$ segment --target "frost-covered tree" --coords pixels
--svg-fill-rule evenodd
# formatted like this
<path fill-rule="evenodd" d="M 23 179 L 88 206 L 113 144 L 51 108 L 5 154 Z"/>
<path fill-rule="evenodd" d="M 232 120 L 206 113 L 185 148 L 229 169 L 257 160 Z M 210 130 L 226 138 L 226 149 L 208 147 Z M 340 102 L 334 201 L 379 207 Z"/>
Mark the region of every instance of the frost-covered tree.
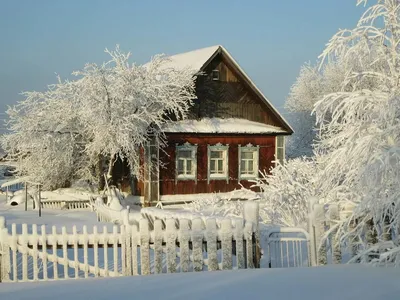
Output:
<path fill-rule="evenodd" d="M 313 144 L 317 134 L 318 129 L 315 125 L 316 121 L 316 116 L 312 113 L 315 104 L 328 94 L 343 91 L 351 92 L 356 86 L 360 88 L 373 89 L 378 85 L 376 81 L 370 78 L 350 78 L 347 74 L 362 71 L 365 65 L 371 65 L 373 70 L 380 67 L 380 63 L 372 64 L 375 59 L 375 53 L 371 52 L 365 53 L 354 53 L 350 54 L 339 53 L 332 59 L 317 62 L 314 66 L 308 63 L 301 67 L 300 74 L 291 88 L 289 95 L 285 103 L 285 108 L 290 112 L 289 119 L 296 132 L 289 138 L 287 154 L 289 158 L 313 155 Z M 326 118 L 330 118 L 327 114 Z"/>
<path fill-rule="evenodd" d="M 94 176 L 103 177 L 102 170 L 94 172 L 100 161 L 108 162 L 108 176 L 116 159 L 123 159 L 129 164 L 132 174 L 139 175 L 139 150 L 151 137 L 159 140 L 161 147 L 165 141 L 160 130 L 162 124 L 170 118 L 178 119 L 185 118 L 195 96 L 195 75 L 193 70 L 186 68 L 174 69 L 168 66 L 168 58 L 162 55 L 155 56 L 145 65 L 129 64 L 130 53 L 122 53 L 117 45 L 116 51 L 105 51 L 111 56 L 111 60 L 100 65 L 94 64 L 87 64 L 84 69 L 73 73 L 78 79 L 71 81 L 60 81 L 45 92 L 29 92 L 24 94 L 27 98 L 8 110 L 9 119 L 8 123 L 11 133 L 3 137 L 2 144 L 5 150 L 19 159 L 18 172 L 27 175 L 44 184 L 47 189 L 67 185 L 71 179 L 78 178 L 94 180 Z"/>
<path fill-rule="evenodd" d="M 371 247 L 371 240 L 366 238 L 373 232 L 377 240 L 387 240 L 391 233 L 397 232 L 399 227 L 399 203 L 400 190 L 398 183 L 400 179 L 400 91 L 399 87 L 400 69 L 400 2 L 396 0 L 378 0 L 366 10 L 354 30 L 341 30 L 331 39 L 321 57 L 323 62 L 342 57 L 347 61 L 354 60 L 359 63 L 360 68 L 349 68 L 343 82 L 348 88 L 326 95 L 316 103 L 315 112 L 320 131 L 319 142 L 316 146 L 316 151 L 321 155 L 320 160 L 323 170 L 318 176 L 319 187 L 325 191 L 330 191 L 326 201 L 353 205 L 355 207 L 350 218 L 357 225 L 351 233 L 346 225 L 341 223 L 339 234 L 343 237 L 356 234 L 365 247 Z M 365 4 L 366 0 L 359 0 L 357 4 Z M 371 86 L 365 87 L 364 82 L 369 82 Z M 365 224 L 370 224 L 366 234 Z"/>
<path fill-rule="evenodd" d="M 124 54 L 118 48 L 114 51 L 106 51 L 112 58 L 109 62 L 98 65 L 94 64 L 86 65 L 84 69 L 73 74 L 83 77 L 78 81 L 81 88 L 78 94 L 80 110 L 79 117 L 83 125 L 83 135 L 89 138 L 85 150 L 89 157 L 96 159 L 99 155 L 107 158 L 109 165 L 107 175 L 111 176 L 111 167 L 117 158 L 126 160 L 133 174 L 139 174 L 139 148 L 145 145 L 151 134 L 158 140 L 162 146 L 164 141 L 162 133 L 159 129 L 165 121 L 171 118 L 178 119 L 185 118 L 195 96 L 194 71 L 189 68 L 174 69 L 166 66 L 168 58 L 162 55 L 154 56 L 149 63 L 142 65 L 129 64 L 130 53 Z"/>
<path fill-rule="evenodd" d="M 286 159 L 292 159 L 305 156 L 307 157 L 311 157 L 314 155 L 312 146 L 316 135 L 315 118 L 316 117 L 310 114 L 312 113 L 307 111 L 308 112 L 293 112 L 289 113 L 287 118 L 289 122 L 294 129 L 294 133 L 289 137 L 287 138 L 286 145 Z"/>
<path fill-rule="evenodd" d="M 83 151 L 84 141 L 80 131 L 81 126 L 77 114 L 78 109 L 74 100 L 74 96 L 76 85 L 70 82 L 63 82 L 59 79 L 58 83 L 50 86 L 46 92 L 24 92 L 25 99 L 7 110 L 8 118 L 8 126 L 12 133 L 2 136 L 2 147 L 8 152 L 9 156 L 18 161 L 18 166 L 17 170 L 20 175 L 31 176 L 32 180 L 44 183 L 44 187 L 50 189 L 67 185 L 71 179 L 75 178 L 78 170 L 85 169 L 86 160 Z"/>
<path fill-rule="evenodd" d="M 318 64 L 314 65 L 308 63 L 301 67 L 300 73 L 296 81 L 292 86 L 288 97 L 285 103 L 285 108 L 290 112 L 289 119 L 296 132 L 289 139 L 287 147 L 287 154 L 288 158 L 293 158 L 303 156 L 313 156 L 313 150 L 312 146 L 316 136 L 315 117 L 312 113 L 315 103 L 321 99 L 326 94 L 337 91 L 341 89 L 346 70 L 346 66 L 340 61 L 331 61 L 319 69 Z"/>

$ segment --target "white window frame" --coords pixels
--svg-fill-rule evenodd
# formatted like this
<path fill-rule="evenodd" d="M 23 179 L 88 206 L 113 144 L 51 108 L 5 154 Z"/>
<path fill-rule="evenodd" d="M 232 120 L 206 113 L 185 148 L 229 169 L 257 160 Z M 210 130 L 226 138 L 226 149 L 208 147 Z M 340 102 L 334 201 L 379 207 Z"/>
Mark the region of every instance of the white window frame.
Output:
<path fill-rule="evenodd" d="M 254 179 L 258 178 L 259 172 L 259 146 L 254 146 L 251 144 L 247 144 L 249 145 L 243 146 L 239 145 L 238 158 L 238 175 L 239 181 L 242 180 Z M 252 152 L 253 154 L 253 174 L 241 174 L 242 169 L 241 168 L 241 163 L 242 159 L 241 156 L 242 152 Z"/>
<path fill-rule="evenodd" d="M 227 183 L 229 183 L 229 145 L 223 145 L 220 143 L 217 144 L 212 146 L 208 145 L 207 153 L 208 169 L 208 175 L 207 180 L 208 178 L 208 185 L 210 181 L 211 180 L 226 180 Z M 210 166 L 211 158 L 211 151 L 223 151 L 223 160 L 224 164 L 223 165 L 224 169 L 224 173 L 222 174 L 211 174 Z"/>
<path fill-rule="evenodd" d="M 281 136 L 276 136 L 275 143 L 275 167 L 278 163 L 276 162 L 279 161 L 282 165 L 284 164 L 285 152 L 285 136 L 283 135 L 279 135 Z M 278 156 L 278 148 L 282 149 L 282 156 L 280 159 Z M 282 146 L 280 147 L 278 147 L 278 139 L 279 139 L 282 138 Z"/>
<path fill-rule="evenodd" d="M 193 145 L 187 142 L 185 144 L 181 145 L 176 144 L 175 155 L 175 162 L 176 168 L 175 181 L 194 180 L 197 182 L 197 144 Z M 178 160 L 179 162 L 178 152 L 182 150 L 183 151 L 191 151 L 192 167 L 192 174 L 178 174 Z"/>

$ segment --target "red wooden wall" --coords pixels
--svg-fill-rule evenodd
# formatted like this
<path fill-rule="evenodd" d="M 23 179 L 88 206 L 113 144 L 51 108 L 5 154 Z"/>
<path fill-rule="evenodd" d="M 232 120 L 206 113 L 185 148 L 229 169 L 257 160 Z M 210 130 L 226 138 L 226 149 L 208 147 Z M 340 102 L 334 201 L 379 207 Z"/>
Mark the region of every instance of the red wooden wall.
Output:
<path fill-rule="evenodd" d="M 254 145 L 259 145 L 259 169 L 268 171 L 273 165 L 275 150 L 275 136 L 257 135 L 216 135 L 194 134 L 168 134 L 168 147 L 164 149 L 166 153 L 160 152 L 160 158 L 167 166 L 160 170 L 160 195 L 188 194 L 220 192 L 227 192 L 240 188 L 238 180 L 238 144 L 244 146 L 250 143 Z M 197 183 L 193 180 L 175 181 L 175 147 L 177 143 L 181 145 L 187 142 L 198 145 L 197 154 Z M 229 183 L 225 180 L 210 180 L 209 185 L 207 182 L 207 169 L 208 165 L 207 156 L 207 145 L 214 145 L 220 143 L 224 145 L 229 144 Z M 246 187 L 250 187 L 251 183 L 244 181 L 239 182 Z"/>

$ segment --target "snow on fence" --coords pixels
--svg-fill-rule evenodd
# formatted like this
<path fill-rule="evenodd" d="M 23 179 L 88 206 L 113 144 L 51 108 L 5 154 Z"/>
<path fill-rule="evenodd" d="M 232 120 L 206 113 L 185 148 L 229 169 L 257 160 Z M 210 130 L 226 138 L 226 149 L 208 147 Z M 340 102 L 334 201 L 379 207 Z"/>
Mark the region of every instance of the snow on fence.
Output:
<path fill-rule="evenodd" d="M 47 209 L 55 209 L 76 210 L 86 210 L 91 208 L 90 200 L 71 200 L 48 199 L 44 200 L 39 201 L 41 202 L 42 208 Z"/>
<path fill-rule="evenodd" d="M 338 240 L 337 231 L 337 225 L 340 220 L 346 219 L 352 208 L 350 207 L 344 207 L 344 209 L 340 209 L 338 204 L 332 204 L 326 205 L 315 203 L 315 199 L 311 199 L 310 208 L 309 232 L 311 237 L 311 243 L 310 247 L 311 251 L 311 262 L 313 266 L 331 264 L 340 264 L 349 260 L 357 255 L 357 242 L 353 236 L 349 235 L 346 240 Z M 353 226 L 350 223 L 349 226 Z"/>
<path fill-rule="evenodd" d="M 47 232 L 44 225 L 39 228 L 35 225 L 30 226 L 23 224 L 19 233 L 16 224 L 11 224 L 11 234 L 6 225 L 5 218 L 0 216 L 0 281 L 32 281 L 77 278 L 141 275 L 195 271 L 240 269 L 258 267 L 260 257 L 257 219 L 236 219 L 233 227 L 230 219 L 224 219 L 219 227 L 214 219 L 208 219 L 205 225 L 201 219 L 193 219 L 190 226 L 188 220 L 181 219 L 178 228 L 174 219 L 168 219 L 164 226 L 162 220 L 155 220 L 154 229 L 150 229 L 148 220 L 142 218 L 138 225 L 114 225 L 110 232 L 108 225 L 101 228 L 94 226 L 92 232 L 88 233 L 88 229 L 85 225 L 79 233 L 75 225 L 69 231 L 66 227 L 58 228 L 53 226 L 51 232 Z"/>
<path fill-rule="evenodd" d="M 13 179 L 2 183 L 0 187 L 2 188 L 0 189 L 5 189 L 7 193 L 7 191 L 11 191 L 13 192 L 24 189 L 25 185 L 26 177 L 22 177 L 14 179 Z"/>
<path fill-rule="evenodd" d="M 23 190 L 25 185 L 24 184 L 23 182 L 18 182 L 20 183 L 15 183 L 7 185 L 2 186 L 3 190 L 5 187 L 6 193 L 11 192 L 20 191 L 18 190 Z"/>
<path fill-rule="evenodd" d="M 129 218 L 130 210 L 129 206 L 128 205 L 126 209 L 121 206 L 121 209 L 114 209 L 109 207 L 103 203 L 102 203 L 98 201 L 91 201 L 91 205 L 96 214 L 97 218 L 98 221 L 103 222 L 108 222 L 118 224 L 131 225 L 131 223 L 137 223 L 135 222 L 130 222 L 130 216 Z"/>
<path fill-rule="evenodd" d="M 213 215 L 207 215 L 192 211 L 185 210 L 181 209 L 175 210 L 165 210 L 153 207 L 146 208 L 141 208 L 140 212 L 143 218 L 149 219 L 150 224 L 154 224 L 155 220 L 162 220 L 164 223 L 167 219 L 171 218 L 176 220 L 177 223 L 181 219 L 186 219 L 190 220 L 197 219 L 202 219 L 205 224 L 207 219 L 211 218 L 215 219 L 218 225 L 220 225 L 222 221 L 228 218 L 228 217 L 217 216 Z M 229 216 L 229 217 L 234 225 L 235 219 L 242 219 L 241 217 L 235 216 Z"/>

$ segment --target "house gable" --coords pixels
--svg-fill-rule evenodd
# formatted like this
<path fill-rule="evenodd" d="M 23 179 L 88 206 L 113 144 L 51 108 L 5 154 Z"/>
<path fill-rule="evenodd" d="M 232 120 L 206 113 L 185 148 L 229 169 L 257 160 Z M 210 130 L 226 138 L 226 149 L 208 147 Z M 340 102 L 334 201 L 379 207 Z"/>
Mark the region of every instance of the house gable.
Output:
<path fill-rule="evenodd" d="M 290 134 L 294 132 L 290 126 L 244 72 L 227 51 L 221 46 L 215 46 L 175 56 L 172 56 L 174 64 L 182 67 L 185 65 L 195 67 L 203 66 L 199 70 L 203 74 L 197 77 L 196 86 L 197 97 L 191 110 L 189 118 L 193 119 L 212 118 L 240 118 L 262 123 L 282 128 L 285 132 L 282 134 Z M 218 80 L 214 80 L 213 75 L 215 70 L 219 76 Z M 190 63 L 191 59 L 195 62 Z"/>

